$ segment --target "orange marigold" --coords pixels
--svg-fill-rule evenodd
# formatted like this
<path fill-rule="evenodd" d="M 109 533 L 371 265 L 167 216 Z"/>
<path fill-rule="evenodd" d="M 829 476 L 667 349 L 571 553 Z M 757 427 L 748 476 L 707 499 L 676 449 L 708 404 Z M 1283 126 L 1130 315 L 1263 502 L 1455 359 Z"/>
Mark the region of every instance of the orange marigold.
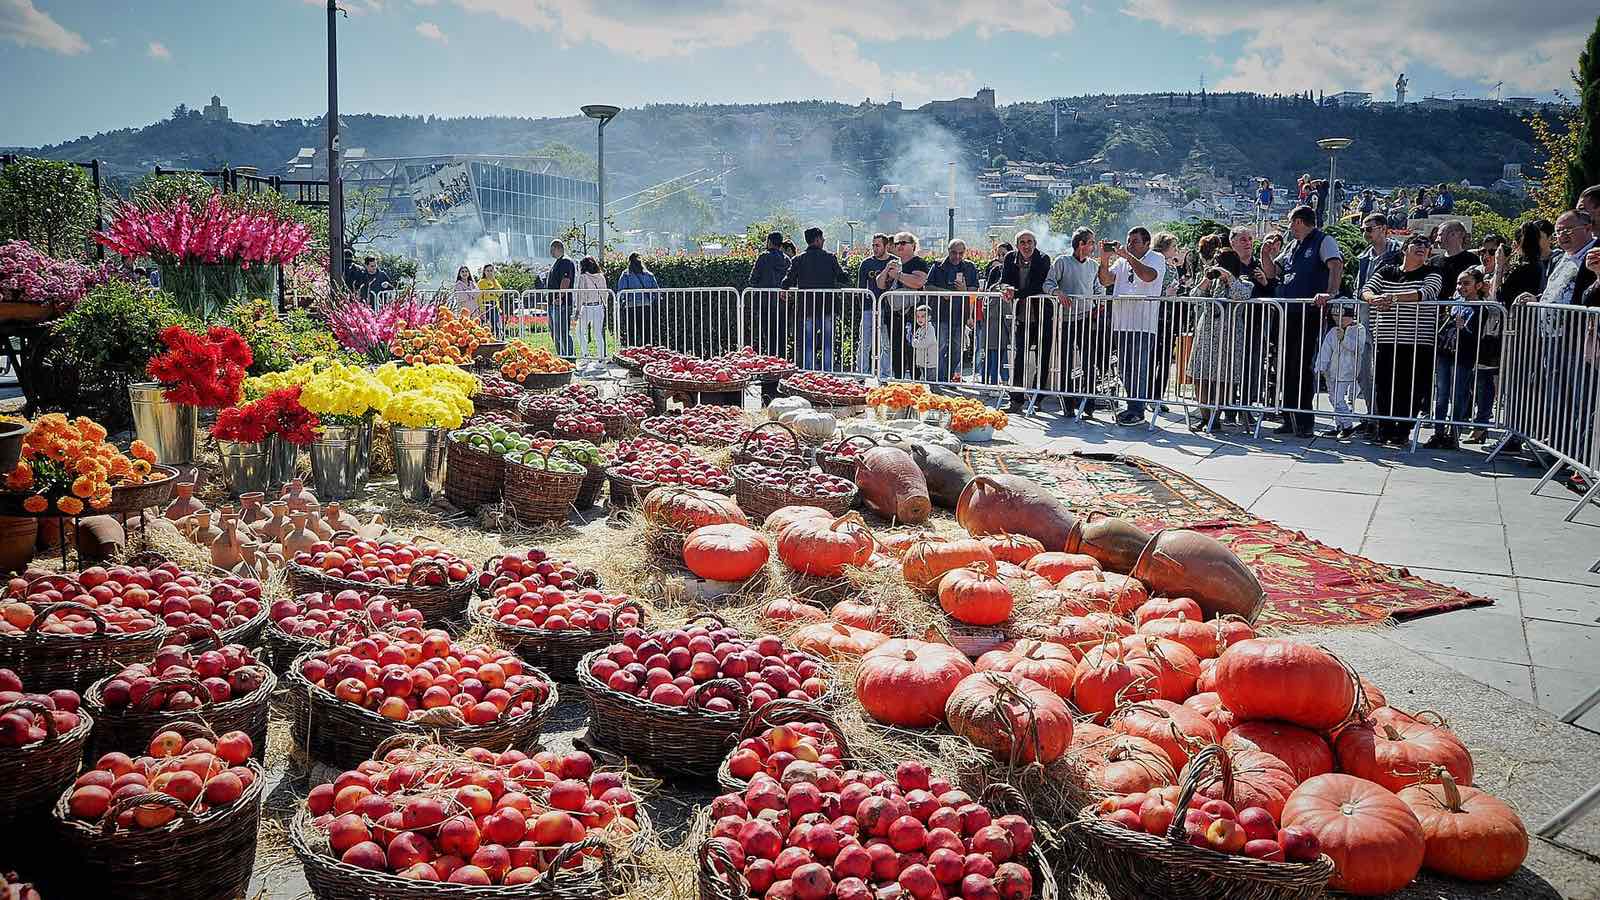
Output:
<path fill-rule="evenodd" d="M 56 502 L 57 508 L 62 512 L 68 515 L 78 515 L 84 510 L 84 504 L 80 499 L 70 496 L 66 496 L 59 498 Z"/>
<path fill-rule="evenodd" d="M 45 511 L 48 507 L 48 502 L 44 496 L 35 494 L 25 499 L 22 505 L 25 510 L 31 513 L 37 513 Z"/>
<path fill-rule="evenodd" d="M 85 417 L 81 416 L 76 419 L 76 425 L 80 433 L 86 440 L 99 442 L 103 440 L 107 435 L 106 429 L 98 423 Z"/>
<path fill-rule="evenodd" d="M 11 490 L 16 491 L 26 490 L 34 484 L 34 475 L 32 470 L 26 462 L 19 461 L 15 467 L 6 477 L 6 487 Z"/>
<path fill-rule="evenodd" d="M 90 505 L 95 509 L 102 509 L 110 505 L 112 501 L 112 493 L 108 492 L 97 494 L 90 500 Z"/>
<path fill-rule="evenodd" d="M 72 483 L 71 490 L 75 497 L 86 498 L 96 494 L 100 480 L 89 475 L 81 475 Z"/>
<path fill-rule="evenodd" d="M 132 442 L 129 453 L 133 457 L 137 460 L 143 461 L 150 464 L 154 464 L 157 460 L 155 452 L 146 443 L 137 439 Z"/>
<path fill-rule="evenodd" d="M 149 461 L 142 458 L 137 458 L 131 464 L 130 478 L 136 480 L 142 480 L 144 476 L 148 475 L 152 469 L 152 465 Z"/>

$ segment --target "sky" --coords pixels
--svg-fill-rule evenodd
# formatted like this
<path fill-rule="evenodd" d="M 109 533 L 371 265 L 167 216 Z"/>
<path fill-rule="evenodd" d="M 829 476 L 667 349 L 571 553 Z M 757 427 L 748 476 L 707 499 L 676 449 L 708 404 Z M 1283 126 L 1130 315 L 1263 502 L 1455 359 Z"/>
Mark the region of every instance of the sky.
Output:
<path fill-rule="evenodd" d="M 1556 88 L 1571 94 L 1570 70 L 1597 17 L 1592 0 L 1551 0 L 1524 9 L 1498 0 L 1331 0 L 1278 4 L 1215 0 L 936 0 L 882 4 L 877 16 L 858 0 L 340 0 L 340 111 L 391 114 L 563 116 L 592 101 L 635 107 L 653 102 L 732 103 L 811 99 L 923 102 L 994 87 L 999 104 L 1085 94 L 1199 90 L 1282 92 L 1365 90 L 1390 100 L 1396 75 L 1408 74 L 1410 97 L 1491 95 L 1549 97 Z M 0 0 L 0 146 L 34 146 L 157 121 L 181 102 L 197 108 L 219 94 L 237 121 L 310 117 L 326 110 L 326 0 Z"/>

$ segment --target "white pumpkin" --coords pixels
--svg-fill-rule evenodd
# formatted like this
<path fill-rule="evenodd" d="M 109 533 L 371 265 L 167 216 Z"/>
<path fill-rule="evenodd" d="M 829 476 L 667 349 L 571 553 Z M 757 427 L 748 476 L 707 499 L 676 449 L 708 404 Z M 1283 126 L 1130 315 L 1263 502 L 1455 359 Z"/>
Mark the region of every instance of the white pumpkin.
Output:
<path fill-rule="evenodd" d="M 769 419 L 781 421 L 784 414 L 791 412 L 810 409 L 811 405 L 810 401 L 803 397 L 795 396 L 787 396 L 774 399 L 768 406 L 767 411 Z"/>
<path fill-rule="evenodd" d="M 844 437 L 859 435 L 864 435 L 876 439 L 886 431 L 882 423 L 872 418 L 850 418 L 839 423 L 839 429 Z"/>
<path fill-rule="evenodd" d="M 815 410 L 801 410 L 783 414 L 779 420 L 794 430 L 802 439 L 814 444 L 819 444 L 826 441 L 832 437 L 837 428 L 837 419 L 832 414 Z"/>
<path fill-rule="evenodd" d="M 920 425 L 906 433 L 907 437 L 914 441 L 939 446 L 958 454 L 962 452 L 962 441 L 953 433 L 941 427 L 926 425 Z"/>

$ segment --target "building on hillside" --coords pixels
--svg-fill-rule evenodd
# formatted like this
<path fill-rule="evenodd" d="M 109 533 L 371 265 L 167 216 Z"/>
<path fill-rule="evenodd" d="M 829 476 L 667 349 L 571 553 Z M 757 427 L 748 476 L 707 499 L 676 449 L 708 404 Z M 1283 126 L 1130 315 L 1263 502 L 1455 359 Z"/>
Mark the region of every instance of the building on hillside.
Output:
<path fill-rule="evenodd" d="M 1521 111 L 1526 111 L 1535 109 L 1541 105 L 1537 99 L 1532 97 L 1509 97 L 1504 99 L 1503 104 L 1505 107 Z"/>
<path fill-rule="evenodd" d="M 1353 108 L 1369 106 L 1372 102 L 1372 96 L 1371 92 L 1349 91 L 1342 91 L 1328 97 L 1325 99 L 1343 108 Z"/>
<path fill-rule="evenodd" d="M 1490 190 L 1498 193 L 1502 193 L 1517 197 L 1525 197 L 1528 191 L 1528 184 L 1522 172 L 1522 168 L 1520 164 L 1509 163 L 1502 166 L 1502 177 L 1490 185 Z"/>
<path fill-rule="evenodd" d="M 996 110 L 995 91 L 991 88 L 985 87 L 978 90 L 974 97 L 930 101 L 917 109 L 918 113 L 927 113 L 948 118 L 964 118 L 994 115 Z"/>
<path fill-rule="evenodd" d="M 1039 196 L 1038 191 L 1002 191 L 989 194 L 989 199 L 992 205 L 994 215 L 1001 217 L 1023 215 L 1033 212 L 1038 202 Z"/>
<path fill-rule="evenodd" d="M 202 117 L 206 122 L 225 123 L 230 121 L 228 107 L 222 105 L 219 96 L 213 94 L 209 104 L 201 111 Z"/>

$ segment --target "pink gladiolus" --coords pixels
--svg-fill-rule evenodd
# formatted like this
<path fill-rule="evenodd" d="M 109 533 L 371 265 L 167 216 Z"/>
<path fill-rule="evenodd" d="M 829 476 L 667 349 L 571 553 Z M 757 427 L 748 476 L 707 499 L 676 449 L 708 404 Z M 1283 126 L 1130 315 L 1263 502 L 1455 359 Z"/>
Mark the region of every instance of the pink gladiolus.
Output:
<path fill-rule="evenodd" d="M 208 263 L 231 263 L 240 265 L 290 263 L 306 249 L 309 234 L 302 224 L 264 212 L 248 212 L 227 208 L 219 194 L 213 194 L 199 218 L 191 211 L 188 198 L 181 197 L 169 207 L 143 208 L 131 203 L 120 204 L 108 229 L 96 235 L 98 241 L 126 258 L 151 257 L 167 263 L 199 262 Z"/>

